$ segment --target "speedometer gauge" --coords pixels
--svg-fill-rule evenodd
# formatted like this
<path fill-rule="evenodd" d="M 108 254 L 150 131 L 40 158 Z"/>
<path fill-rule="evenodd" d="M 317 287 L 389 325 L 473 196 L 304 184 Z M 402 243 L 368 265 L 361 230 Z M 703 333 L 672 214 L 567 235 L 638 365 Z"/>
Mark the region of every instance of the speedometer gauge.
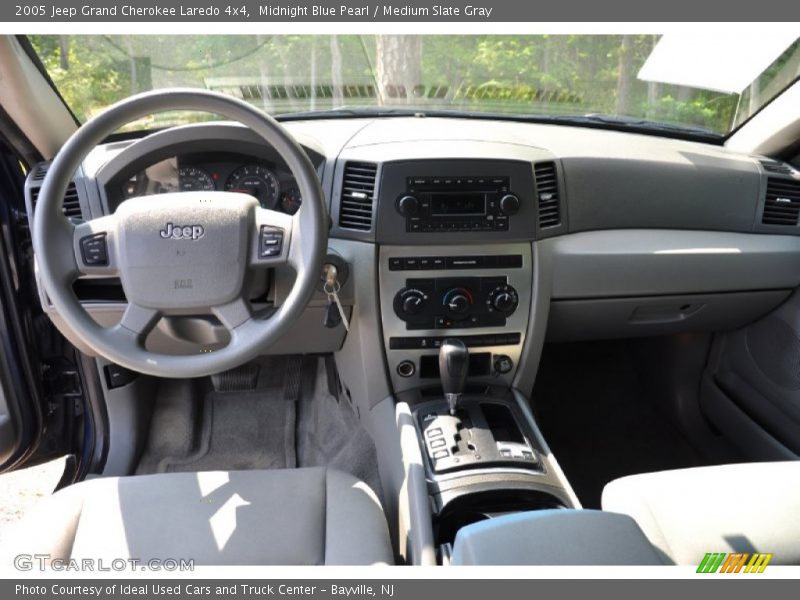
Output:
<path fill-rule="evenodd" d="M 193 191 L 211 191 L 215 189 L 215 185 L 211 176 L 204 170 L 194 167 L 181 167 L 178 172 L 179 188 L 182 192 Z"/>
<path fill-rule="evenodd" d="M 255 197 L 263 208 L 274 209 L 277 202 L 280 190 L 278 179 L 272 171 L 261 165 L 245 165 L 235 170 L 228 178 L 225 186 L 228 191 L 245 193 Z"/>

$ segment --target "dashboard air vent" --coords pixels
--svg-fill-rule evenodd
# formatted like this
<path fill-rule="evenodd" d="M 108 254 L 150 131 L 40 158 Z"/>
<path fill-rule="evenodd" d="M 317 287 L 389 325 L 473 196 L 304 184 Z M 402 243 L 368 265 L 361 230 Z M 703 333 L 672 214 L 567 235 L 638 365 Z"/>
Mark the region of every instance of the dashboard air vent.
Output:
<path fill-rule="evenodd" d="M 339 216 L 339 226 L 343 228 L 366 231 L 372 229 L 373 203 L 377 170 L 377 165 L 372 163 L 348 162 L 345 166 L 341 192 Z"/>
<path fill-rule="evenodd" d="M 82 218 L 82 213 L 78 193 L 74 182 L 70 182 L 63 200 L 63 212 L 67 217 Z M 41 184 L 46 174 L 50 164 L 49 162 L 41 162 L 33 170 L 31 174 L 31 181 L 39 183 L 39 185 L 30 188 L 31 200 L 32 206 L 34 210 L 37 202 Z"/>
<path fill-rule="evenodd" d="M 761 159 L 760 162 L 765 171 L 772 173 L 791 175 L 793 173 L 793 169 L 789 165 L 775 160 Z"/>
<path fill-rule="evenodd" d="M 48 162 L 41 162 L 35 166 L 31 175 L 32 181 L 43 181 L 44 178 L 48 170 L 50 163 Z"/>
<path fill-rule="evenodd" d="M 797 226 L 800 213 L 800 181 L 789 179 L 770 177 L 768 181 L 762 220 L 762 224 L 774 225 Z"/>
<path fill-rule="evenodd" d="M 557 226 L 561 224 L 560 201 L 558 187 L 557 169 L 554 162 L 544 162 L 534 165 L 534 171 L 536 190 L 538 205 L 538 220 L 540 228 L 545 228 Z"/>

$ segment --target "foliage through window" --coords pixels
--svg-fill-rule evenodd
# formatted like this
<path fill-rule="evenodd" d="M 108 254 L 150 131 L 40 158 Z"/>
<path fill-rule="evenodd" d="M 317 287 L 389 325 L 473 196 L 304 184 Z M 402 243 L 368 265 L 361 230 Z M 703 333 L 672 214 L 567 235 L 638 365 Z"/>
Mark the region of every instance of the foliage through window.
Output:
<path fill-rule="evenodd" d="M 256 35 L 106 36 L 32 35 L 29 39 L 59 90 L 79 120 L 85 120 L 113 102 L 139 91 L 177 86 L 212 89 L 240 97 L 272 114 L 325 110 L 346 107 L 379 107 L 546 116 L 607 115 L 702 129 L 723 135 L 747 118 L 796 79 L 800 71 L 800 44 L 796 41 L 742 93 L 725 93 L 638 79 L 637 74 L 660 39 L 654 35 L 432 35 L 428 36 L 398 35 Z M 131 124 L 132 129 L 155 127 L 203 118 L 196 115 L 161 115 Z"/>

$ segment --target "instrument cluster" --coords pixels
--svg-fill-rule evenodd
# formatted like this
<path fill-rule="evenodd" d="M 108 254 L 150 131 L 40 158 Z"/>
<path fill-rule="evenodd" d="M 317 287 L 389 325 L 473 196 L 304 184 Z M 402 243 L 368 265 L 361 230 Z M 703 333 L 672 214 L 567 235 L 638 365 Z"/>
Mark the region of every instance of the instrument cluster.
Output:
<path fill-rule="evenodd" d="M 175 156 L 156 162 L 133 175 L 122 184 L 122 196 L 124 200 L 140 196 L 164 193 L 195 191 L 230 191 L 246 193 L 256 198 L 262 207 L 290 214 L 297 212 L 302 201 L 296 182 L 287 168 L 251 156 L 231 154 L 194 153 Z"/>

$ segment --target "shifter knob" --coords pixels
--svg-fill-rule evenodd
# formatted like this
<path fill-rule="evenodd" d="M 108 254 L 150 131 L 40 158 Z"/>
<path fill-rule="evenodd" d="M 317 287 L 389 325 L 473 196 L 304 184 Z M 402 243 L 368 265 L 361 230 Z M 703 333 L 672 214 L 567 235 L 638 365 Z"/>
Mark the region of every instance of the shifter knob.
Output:
<path fill-rule="evenodd" d="M 467 375 L 469 360 L 469 353 L 467 347 L 460 339 L 452 338 L 445 338 L 440 346 L 439 355 L 440 378 L 445 396 L 448 402 L 451 414 L 454 414 L 459 399 L 464 389 Z"/>

